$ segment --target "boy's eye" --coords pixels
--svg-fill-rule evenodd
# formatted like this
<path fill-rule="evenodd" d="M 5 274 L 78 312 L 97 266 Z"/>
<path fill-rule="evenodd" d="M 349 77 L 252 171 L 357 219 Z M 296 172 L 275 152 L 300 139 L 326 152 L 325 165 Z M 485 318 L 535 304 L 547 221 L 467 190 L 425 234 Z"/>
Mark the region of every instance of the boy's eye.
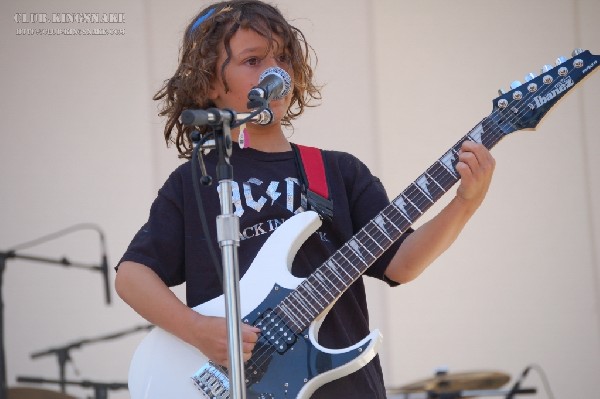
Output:
<path fill-rule="evenodd" d="M 290 57 L 286 54 L 282 54 L 278 56 L 278 62 L 282 63 L 287 64 L 290 62 Z"/>
<path fill-rule="evenodd" d="M 246 61 L 249 65 L 254 66 L 255 66 L 259 63 L 259 59 L 256 57 L 252 57 L 246 60 Z"/>

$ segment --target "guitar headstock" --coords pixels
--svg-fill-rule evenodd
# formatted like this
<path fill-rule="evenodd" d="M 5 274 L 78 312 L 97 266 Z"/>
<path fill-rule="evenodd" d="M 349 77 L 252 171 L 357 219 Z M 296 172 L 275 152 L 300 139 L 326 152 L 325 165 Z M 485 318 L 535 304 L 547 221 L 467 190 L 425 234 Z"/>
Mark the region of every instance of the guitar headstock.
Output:
<path fill-rule="evenodd" d="M 550 109 L 563 96 L 585 77 L 591 73 L 600 63 L 600 56 L 593 55 L 587 50 L 577 49 L 573 51 L 572 58 L 568 59 L 561 57 L 556 60 L 556 66 L 546 65 L 542 68 L 539 77 L 529 73 L 525 78 L 526 83 L 516 81 L 511 84 L 511 90 L 505 93 L 500 90 L 500 96 L 493 100 L 493 111 L 490 117 L 500 126 L 503 133 L 507 134 L 517 130 L 529 128 L 535 128 L 540 121 Z"/>

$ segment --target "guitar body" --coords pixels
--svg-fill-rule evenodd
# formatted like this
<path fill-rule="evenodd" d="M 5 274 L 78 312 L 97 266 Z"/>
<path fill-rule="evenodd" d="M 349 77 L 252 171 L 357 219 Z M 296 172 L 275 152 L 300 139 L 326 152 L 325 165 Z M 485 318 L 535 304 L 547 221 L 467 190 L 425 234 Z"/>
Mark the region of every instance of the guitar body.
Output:
<path fill-rule="evenodd" d="M 246 398 L 285 398 L 308 399 L 315 390 L 326 383 L 360 369 L 374 357 L 381 339 L 378 330 L 374 331 L 357 344 L 342 350 L 327 349 L 319 345 L 317 341 L 319 327 L 327 313 L 328 308 L 313 321 L 308 329 L 294 336 L 289 349 L 279 352 L 275 350 L 266 351 L 257 344 L 251 361 L 258 356 L 259 369 L 258 378 L 247 374 L 246 378 L 251 380 L 246 387 Z M 145 337 L 136 350 L 129 371 L 129 388 L 132 399 L 160 399 L 169 398 L 188 399 L 229 398 L 228 393 L 218 397 L 218 388 L 198 387 L 192 378 L 203 367 L 203 378 L 221 377 L 219 372 L 200 351 L 157 326 Z M 246 323 L 258 325 L 257 319 L 276 307 L 279 302 L 304 280 L 290 274 L 292 261 L 299 247 L 321 225 L 317 213 L 309 211 L 294 216 L 281 225 L 272 235 L 261 249 L 247 272 L 240 280 L 240 309 Z M 220 296 L 193 309 L 199 313 L 210 316 L 224 316 L 225 308 L 224 296 Z M 205 394 L 201 389 L 214 389 Z M 270 344 L 264 341 L 262 346 Z"/>

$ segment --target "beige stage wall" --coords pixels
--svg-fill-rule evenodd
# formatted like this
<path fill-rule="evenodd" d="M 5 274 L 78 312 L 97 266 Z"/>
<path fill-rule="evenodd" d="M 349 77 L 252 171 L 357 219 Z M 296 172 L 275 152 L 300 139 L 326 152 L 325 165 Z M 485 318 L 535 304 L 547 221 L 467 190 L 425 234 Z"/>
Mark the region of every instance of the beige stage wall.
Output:
<path fill-rule="evenodd" d="M 415 282 L 390 290 L 375 281 L 368 284 L 373 328 L 380 328 L 385 339 L 381 354 L 388 386 L 397 387 L 432 375 L 437 367 L 447 367 L 450 372 L 497 370 L 515 377 L 528 365 L 535 364 L 524 385 L 539 389 L 535 398 L 548 398 L 539 369 L 544 371 L 556 398 L 597 398 L 597 379 L 600 374 L 600 93 L 600 74 L 596 73 L 575 89 L 532 131 L 515 132 L 496 145 L 497 170 L 487 201 L 452 248 Z M 176 66 L 180 36 L 189 19 L 205 4 L 198 1 L 10 1 L 0 2 L 1 135 L 0 158 L 0 251 L 80 223 L 95 223 L 105 234 L 109 260 L 113 267 L 145 217 L 158 188 L 178 162 L 174 149 L 166 149 L 161 141 L 162 123 L 151 97 Z M 390 0 L 354 1 L 280 0 L 280 9 L 302 29 L 319 55 L 317 78 L 324 85 L 322 106 L 307 111 L 290 138 L 295 142 L 352 152 L 365 161 L 384 182 L 394 197 L 492 110 L 492 100 L 511 83 L 581 46 L 600 54 L 600 3 L 596 0 L 564 1 Z M 113 294 L 111 306 L 106 305 L 100 273 L 32 261 L 11 259 L 3 273 L 4 331 L 8 384 L 17 387 L 16 377 L 59 378 L 56 356 L 30 357 L 34 353 L 133 329 L 147 324 Z M 129 358 L 145 333 L 137 331 L 120 338 L 92 343 L 73 349 L 65 374 L 70 381 L 126 382 Z M 98 231 L 86 229 L 19 251 L 26 254 L 98 265 L 101 252 Z M 32 22 L 31 14 L 64 15 L 77 12 L 117 14 L 124 18 L 114 23 Z M 68 392 L 79 397 L 93 397 L 91 390 L 70 386 Z M 113 29 L 97 35 L 77 34 L 76 28 Z M 115 399 L 129 398 L 127 390 L 114 390 L 108 397 Z M 70 34 L 50 34 L 41 29 L 71 29 Z M 437 204 L 422 220 L 439 211 Z M 34 387 L 57 390 L 54 384 Z"/>

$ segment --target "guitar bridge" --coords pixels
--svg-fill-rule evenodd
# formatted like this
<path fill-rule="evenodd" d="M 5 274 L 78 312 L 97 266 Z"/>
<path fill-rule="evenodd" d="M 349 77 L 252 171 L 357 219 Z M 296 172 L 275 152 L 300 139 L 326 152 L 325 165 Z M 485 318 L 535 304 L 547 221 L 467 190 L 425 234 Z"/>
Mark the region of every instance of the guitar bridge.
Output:
<path fill-rule="evenodd" d="M 209 361 L 207 364 L 200 369 L 192 377 L 192 379 L 197 388 L 201 391 L 208 397 L 212 399 L 230 399 L 229 390 L 229 381 L 228 376 L 222 368 Z"/>

